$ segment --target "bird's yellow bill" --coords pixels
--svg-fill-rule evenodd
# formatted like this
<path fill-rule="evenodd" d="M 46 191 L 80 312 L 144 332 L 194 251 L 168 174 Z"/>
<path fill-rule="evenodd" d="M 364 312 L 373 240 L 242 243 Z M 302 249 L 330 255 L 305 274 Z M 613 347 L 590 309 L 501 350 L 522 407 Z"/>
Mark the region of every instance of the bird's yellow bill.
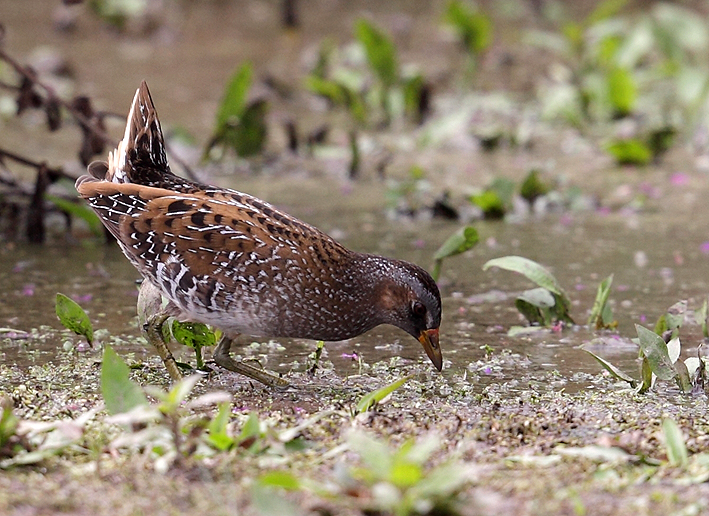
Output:
<path fill-rule="evenodd" d="M 439 344 L 439 328 L 434 328 L 436 329 L 422 330 L 418 339 L 422 344 L 427 355 L 439 372 L 442 368 L 442 356 Z"/>

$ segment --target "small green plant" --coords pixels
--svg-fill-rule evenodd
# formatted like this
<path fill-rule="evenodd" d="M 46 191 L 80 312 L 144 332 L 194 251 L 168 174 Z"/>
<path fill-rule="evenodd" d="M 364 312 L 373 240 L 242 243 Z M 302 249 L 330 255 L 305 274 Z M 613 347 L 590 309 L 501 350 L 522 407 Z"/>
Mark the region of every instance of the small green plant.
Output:
<path fill-rule="evenodd" d="M 470 3 L 459 0 L 450 0 L 444 14 L 444 21 L 453 28 L 468 56 L 467 75 L 469 79 L 476 70 L 477 63 L 482 55 L 489 47 L 492 40 L 493 28 L 491 19 L 483 12 Z"/>
<path fill-rule="evenodd" d="M 195 352 L 196 362 L 196 369 L 202 370 L 205 369 L 204 361 L 202 355 L 202 349 L 205 347 L 210 347 L 215 345 L 217 341 L 217 337 L 212 329 L 203 323 L 183 322 L 174 320 L 170 326 L 171 334 L 176 341 L 183 345 L 193 348 Z"/>
<path fill-rule="evenodd" d="M 481 209 L 486 219 L 502 219 L 509 210 L 511 206 L 515 190 L 515 185 L 513 181 L 505 178 L 495 178 L 489 186 L 478 193 L 471 196 L 470 201 Z"/>
<path fill-rule="evenodd" d="M 265 144 L 267 133 L 265 117 L 268 109 L 268 103 L 263 99 L 247 100 L 250 87 L 252 83 L 253 67 L 247 61 L 236 70 L 227 86 L 217 113 L 214 132 L 205 150 L 205 157 L 210 156 L 214 148 L 219 146 L 223 149 L 232 149 L 239 157 L 248 157 L 261 153 Z"/>
<path fill-rule="evenodd" d="M 697 349 L 697 357 L 690 357 L 683 361 L 679 359 L 681 352 L 681 344 L 678 332 L 684 318 L 686 307 L 686 302 L 682 301 L 669 308 L 667 312 L 659 318 L 655 326 L 655 332 L 640 325 L 636 325 L 641 363 L 641 377 L 639 381 L 619 369 L 609 362 L 588 350 L 584 350 L 595 359 L 616 379 L 627 382 L 632 388 L 636 388 L 639 393 L 645 393 L 653 387 L 657 379 L 668 381 L 675 381 L 681 391 L 686 393 L 695 390 L 705 390 L 707 385 L 705 380 L 707 376 L 707 364 Z"/>
<path fill-rule="evenodd" d="M 400 387 L 412 377 L 410 376 L 406 376 L 386 386 L 369 393 L 362 397 L 356 406 L 354 413 L 355 415 L 361 413 L 369 411 Z"/>
<path fill-rule="evenodd" d="M 524 291 L 516 300 L 515 305 L 520 312 L 531 324 L 548 327 L 557 322 L 574 324 L 569 312 L 571 304 L 570 300 L 553 275 L 543 266 L 529 259 L 518 256 L 506 256 L 490 260 L 484 264 L 483 269 L 485 271 L 492 267 L 496 267 L 514 272 L 520 273 L 539 286 L 535 289 Z M 520 330 L 511 327 L 510 332 L 515 333 Z"/>
<path fill-rule="evenodd" d="M 61 323 L 68 329 L 79 335 L 84 336 L 91 347 L 93 343 L 93 327 L 87 314 L 77 303 L 65 295 L 57 292 L 55 304 L 55 312 Z"/>
<path fill-rule="evenodd" d="M 596 330 L 605 329 L 613 329 L 617 327 L 618 323 L 614 320 L 611 306 L 608 304 L 608 300 L 613 280 L 613 275 L 611 274 L 599 284 L 596 296 L 588 321 L 588 325 Z"/>
<path fill-rule="evenodd" d="M 542 180 L 541 174 L 538 169 L 531 169 L 520 186 L 520 196 L 528 202 L 528 203 L 533 204 L 536 199 L 545 195 L 551 191 L 551 186 L 546 182 Z"/>
<path fill-rule="evenodd" d="M 444 259 L 463 253 L 474 247 L 479 241 L 479 236 L 477 230 L 471 226 L 464 226 L 450 236 L 439 248 L 433 256 L 434 262 L 434 266 L 432 274 L 433 279 L 437 281 L 440 275 L 441 268 Z"/>

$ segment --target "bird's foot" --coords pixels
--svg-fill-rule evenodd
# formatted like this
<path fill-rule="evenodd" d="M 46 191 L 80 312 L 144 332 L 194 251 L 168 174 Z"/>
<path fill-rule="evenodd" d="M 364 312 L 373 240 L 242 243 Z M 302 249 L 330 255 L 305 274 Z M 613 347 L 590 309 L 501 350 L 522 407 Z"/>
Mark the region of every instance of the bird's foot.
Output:
<path fill-rule="evenodd" d="M 243 361 L 235 361 L 230 354 L 232 339 L 223 336 L 214 351 L 213 358 L 215 363 L 226 369 L 248 377 L 270 387 L 278 389 L 285 389 L 290 386 L 289 382 L 277 375 L 264 369 L 256 367 Z"/>
<path fill-rule="evenodd" d="M 147 318 L 146 322 L 142 325 L 142 331 L 144 336 L 156 349 L 165 366 L 172 381 L 176 382 L 182 379 L 183 375 L 173 355 L 169 349 L 164 338 L 163 329 L 163 325 L 170 316 L 162 311 Z"/>
<path fill-rule="evenodd" d="M 139 292 L 137 308 L 141 331 L 148 342 L 154 346 L 163 362 L 172 381 L 176 382 L 182 379 L 183 375 L 166 343 L 163 331 L 164 324 L 170 316 L 164 306 L 162 297 L 158 289 L 153 286 L 151 282 L 144 280 L 141 285 Z"/>

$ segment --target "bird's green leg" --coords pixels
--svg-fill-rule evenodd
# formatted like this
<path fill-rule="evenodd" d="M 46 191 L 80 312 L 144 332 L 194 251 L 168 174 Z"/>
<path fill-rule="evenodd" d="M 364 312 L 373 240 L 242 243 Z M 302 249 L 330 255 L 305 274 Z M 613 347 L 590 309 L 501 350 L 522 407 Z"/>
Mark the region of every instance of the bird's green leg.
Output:
<path fill-rule="evenodd" d="M 163 328 L 165 321 L 169 318 L 169 314 L 164 312 L 160 312 L 149 317 L 142 327 L 142 331 L 144 336 L 156 349 L 166 368 L 171 379 L 175 382 L 181 380 L 183 376 L 175 360 L 164 339 Z"/>
<path fill-rule="evenodd" d="M 163 298 L 159 291 L 151 282 L 144 280 L 141 285 L 138 296 L 137 309 L 140 327 L 144 337 L 155 347 L 167 370 L 171 380 L 175 382 L 181 380 L 183 376 L 174 358 L 165 341 L 163 333 L 163 325 L 170 315 L 163 305 Z"/>
<path fill-rule="evenodd" d="M 235 361 L 230 355 L 230 351 L 233 340 L 224 334 L 214 350 L 213 357 L 215 363 L 228 370 L 241 374 L 272 388 L 285 389 L 290 385 L 286 380 L 266 370 L 255 367 L 242 361 Z"/>

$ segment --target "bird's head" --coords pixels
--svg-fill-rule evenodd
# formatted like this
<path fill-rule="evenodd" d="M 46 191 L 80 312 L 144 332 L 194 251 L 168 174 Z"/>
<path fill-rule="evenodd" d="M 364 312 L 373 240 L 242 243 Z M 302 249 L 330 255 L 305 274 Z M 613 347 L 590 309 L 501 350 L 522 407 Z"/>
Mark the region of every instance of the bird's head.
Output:
<path fill-rule="evenodd" d="M 439 372 L 442 368 L 442 356 L 439 344 L 439 328 L 441 320 L 441 300 L 439 290 L 434 280 L 425 270 L 413 264 L 402 261 L 392 261 L 392 268 L 379 286 L 377 300 L 379 310 L 384 316 L 383 322 L 397 326 L 413 336 L 421 343 L 427 355 Z"/>

